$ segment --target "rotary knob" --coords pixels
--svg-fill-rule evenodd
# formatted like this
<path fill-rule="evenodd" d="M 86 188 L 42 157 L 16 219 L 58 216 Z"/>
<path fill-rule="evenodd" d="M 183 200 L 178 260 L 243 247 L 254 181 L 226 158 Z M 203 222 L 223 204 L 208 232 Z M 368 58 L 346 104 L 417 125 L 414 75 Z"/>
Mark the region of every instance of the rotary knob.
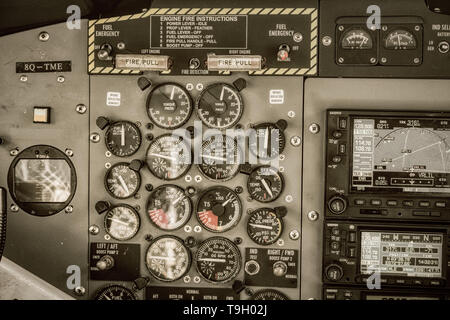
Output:
<path fill-rule="evenodd" d="M 245 265 L 245 272 L 248 274 L 252 276 L 258 274 L 260 270 L 260 266 L 258 262 L 254 260 L 249 260 L 251 261 L 247 261 Z"/>
<path fill-rule="evenodd" d="M 343 274 L 343 270 L 342 267 L 336 264 L 332 264 L 328 266 L 327 266 L 325 270 L 325 275 L 328 280 L 333 281 L 338 281 L 342 278 Z"/>
<path fill-rule="evenodd" d="M 334 214 L 339 215 L 343 213 L 346 210 L 347 206 L 347 202 L 344 197 L 339 196 L 335 196 L 328 200 L 328 207 L 330 211 Z"/>

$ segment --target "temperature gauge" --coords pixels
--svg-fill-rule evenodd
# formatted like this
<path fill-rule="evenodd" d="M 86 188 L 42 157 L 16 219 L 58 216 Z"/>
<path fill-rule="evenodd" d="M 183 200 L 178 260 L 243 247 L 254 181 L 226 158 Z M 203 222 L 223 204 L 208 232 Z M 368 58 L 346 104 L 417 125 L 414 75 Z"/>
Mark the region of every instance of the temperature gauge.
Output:
<path fill-rule="evenodd" d="M 191 151 L 189 146 L 182 137 L 170 134 L 166 134 L 157 138 L 151 143 L 147 152 L 147 164 L 152 174 L 158 178 L 164 180 L 174 180 L 179 178 L 185 174 L 189 169 L 191 165 Z"/>
<path fill-rule="evenodd" d="M 240 220 L 242 212 L 242 204 L 237 194 L 232 190 L 226 187 L 218 186 L 220 187 L 214 187 L 207 190 L 199 197 L 197 205 L 197 218 L 204 228 L 212 232 L 224 232 L 233 228 Z"/>
<path fill-rule="evenodd" d="M 177 280 L 184 276 L 189 270 L 191 263 L 191 253 L 180 238 L 173 236 L 161 236 L 153 241 L 149 247 L 146 254 L 146 264 L 149 271 L 155 278 L 162 281 L 169 282 Z"/>
<path fill-rule="evenodd" d="M 129 163 L 122 162 L 114 165 L 107 171 L 105 178 L 105 185 L 106 189 L 110 195 L 117 199 L 125 199 L 129 198 L 133 196 L 138 192 L 141 182 L 141 177 L 138 171 L 133 170 L 129 167 Z"/>
<path fill-rule="evenodd" d="M 254 300 L 290 300 L 287 296 L 280 292 L 276 290 L 272 289 L 266 289 L 255 292 L 251 299 Z"/>
<path fill-rule="evenodd" d="M 166 84 L 161 84 L 153 88 L 148 97 L 147 102 L 147 111 L 150 118 L 155 125 L 164 129 L 175 129 L 180 127 L 188 121 L 192 113 L 193 109 L 191 98 L 186 90 L 182 87 L 174 83 L 164 83 Z"/>
<path fill-rule="evenodd" d="M 416 39 L 414 35 L 408 31 L 403 29 L 397 29 L 399 30 L 394 30 L 390 32 L 386 37 L 384 45 L 386 49 L 395 50 L 412 50 L 417 48 L 417 44 Z"/>
<path fill-rule="evenodd" d="M 278 170 L 272 167 L 268 166 L 261 166 L 254 169 L 250 174 L 247 181 L 247 185 L 248 191 L 251 197 L 259 202 L 266 203 L 274 201 L 280 196 L 283 190 L 284 186 L 284 180 L 282 174 L 278 172 Z"/>
<path fill-rule="evenodd" d="M 138 231 L 140 226 L 140 218 L 138 213 L 130 205 L 123 204 L 110 208 L 104 218 L 104 223 L 106 232 L 114 239 L 123 241 L 128 240 L 134 237 Z"/>
<path fill-rule="evenodd" d="M 111 285 L 101 289 L 96 295 L 95 300 L 136 300 L 136 297 L 134 293 L 129 289 L 125 287 L 118 285 Z"/>
<path fill-rule="evenodd" d="M 243 103 L 239 93 L 233 86 L 223 83 L 219 83 L 208 86 L 201 94 L 197 101 L 197 112 L 199 117 L 206 126 L 217 129 L 227 129 L 237 124 L 243 112 Z"/>
<path fill-rule="evenodd" d="M 127 121 L 119 121 L 111 124 L 108 128 L 105 134 L 105 140 L 107 149 L 114 155 L 120 157 L 127 157 L 132 155 L 136 153 L 141 145 L 142 139 L 140 131 L 137 125 L 131 122 Z"/>
<path fill-rule="evenodd" d="M 200 244 L 196 254 L 196 261 L 197 269 L 200 275 L 209 282 L 218 283 L 222 283 L 230 281 L 237 276 L 242 266 L 241 255 L 238 247 L 231 241 L 222 237 L 214 237 L 206 240 Z"/>
<path fill-rule="evenodd" d="M 162 185 L 154 190 L 150 195 L 147 202 L 147 212 L 152 223 L 161 230 L 171 231 L 181 228 L 189 219 L 192 212 L 192 204 L 190 198 L 185 195 L 185 191 L 181 188 L 175 185 Z"/>
<path fill-rule="evenodd" d="M 373 40 L 371 35 L 365 30 L 357 28 L 354 28 L 347 31 L 343 34 L 341 42 L 341 46 L 343 49 L 356 50 L 368 50 L 373 48 Z"/>
<path fill-rule="evenodd" d="M 282 233 L 283 229 L 283 222 L 282 220 L 273 209 L 267 208 L 261 208 L 252 212 L 248 221 L 247 226 L 247 231 L 250 238 L 256 243 L 260 245 L 270 245 L 276 242 L 280 237 Z"/>

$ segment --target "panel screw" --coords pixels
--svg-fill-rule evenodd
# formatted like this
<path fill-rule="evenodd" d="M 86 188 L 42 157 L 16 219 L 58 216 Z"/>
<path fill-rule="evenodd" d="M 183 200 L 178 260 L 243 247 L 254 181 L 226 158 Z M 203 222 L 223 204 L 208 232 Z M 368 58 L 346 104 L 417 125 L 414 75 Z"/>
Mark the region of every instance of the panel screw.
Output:
<path fill-rule="evenodd" d="M 105 167 L 106 169 L 110 169 L 112 165 L 110 164 L 112 163 L 107 162 L 106 164 L 105 162 Z"/>
<path fill-rule="evenodd" d="M 202 177 L 200 175 L 196 175 L 194 179 L 197 183 L 200 183 L 202 181 Z"/>
<path fill-rule="evenodd" d="M 193 230 L 195 231 L 193 232 L 199 233 L 203 230 L 202 229 L 201 227 L 197 225 L 198 226 L 195 226 Z"/>
<path fill-rule="evenodd" d="M 290 230 L 289 236 L 291 240 L 298 240 L 300 236 L 300 234 L 298 230 L 292 230 L 291 232 Z"/>
<path fill-rule="evenodd" d="M 120 50 L 124 50 L 125 48 L 125 43 L 121 42 L 120 41 L 117 45 L 117 48 Z"/>
<path fill-rule="evenodd" d="M 87 107 L 83 104 L 78 104 L 76 107 L 76 112 L 80 113 L 78 114 L 82 114 L 86 113 L 87 109 Z"/>
<path fill-rule="evenodd" d="M 58 76 L 57 78 L 57 82 L 62 83 L 65 81 L 65 77 L 63 76 Z"/>
<path fill-rule="evenodd" d="M 310 221 L 314 221 L 318 220 L 319 214 L 319 213 L 315 211 L 311 211 L 309 212 L 308 213 L 308 218 Z"/>
<path fill-rule="evenodd" d="M 10 210 L 13 212 L 18 212 L 19 211 L 19 207 L 17 205 L 13 204 L 10 206 Z"/>
<path fill-rule="evenodd" d="M 287 115 L 288 115 L 289 118 L 294 118 L 296 114 L 294 111 L 289 111 Z"/>
<path fill-rule="evenodd" d="M 100 229 L 97 225 L 91 225 L 89 228 L 89 233 L 93 235 L 97 235 L 99 233 Z"/>
<path fill-rule="evenodd" d="M 419 64 L 420 63 L 420 59 L 418 58 L 414 58 L 414 62 L 415 64 Z"/>
<path fill-rule="evenodd" d="M 145 187 L 146 191 L 151 192 L 153 189 L 153 185 L 151 184 L 146 184 Z"/>
<path fill-rule="evenodd" d="M 195 276 L 193 279 L 194 283 L 198 284 L 199 283 L 201 282 L 201 278 L 199 276 Z"/>
<path fill-rule="evenodd" d="M 388 29 L 387 26 L 382 26 L 382 30 L 385 31 Z"/>
<path fill-rule="evenodd" d="M 106 151 L 105 154 L 105 156 L 109 158 L 110 156 L 111 158 L 112 154 L 110 151 Z"/>
<path fill-rule="evenodd" d="M 277 245 L 280 246 L 284 246 L 284 240 L 282 239 L 278 239 L 277 241 Z"/>
<path fill-rule="evenodd" d="M 98 143 L 100 140 L 100 135 L 97 133 L 92 133 L 90 136 L 90 140 L 95 143 Z"/>
<path fill-rule="evenodd" d="M 381 61 L 382 63 L 386 63 L 387 62 L 387 58 L 383 57 L 382 56 Z"/>
<path fill-rule="evenodd" d="M 74 154 L 73 150 L 71 149 L 66 149 L 65 152 L 67 156 L 72 157 Z"/>
<path fill-rule="evenodd" d="M 343 57 L 339 57 L 338 60 L 339 63 L 344 63 L 344 58 Z"/>
<path fill-rule="evenodd" d="M 104 238 L 105 240 L 109 241 L 111 239 L 110 235 L 105 235 Z"/>
<path fill-rule="evenodd" d="M 86 289 L 84 287 L 80 286 L 78 288 L 77 286 L 74 290 L 75 294 L 79 295 L 77 296 L 82 296 L 86 293 Z"/>
<path fill-rule="evenodd" d="M 285 159 L 285 155 L 281 154 L 279 156 L 279 160 L 282 161 L 286 160 Z"/>
<path fill-rule="evenodd" d="M 38 38 L 40 41 L 44 42 L 48 41 L 50 36 L 49 35 L 47 32 L 43 31 L 44 32 L 40 32 Z"/>
<path fill-rule="evenodd" d="M 377 58 L 373 57 L 371 58 L 370 59 L 371 64 L 372 63 L 376 63 L 376 59 Z"/>
<path fill-rule="evenodd" d="M 187 234 L 188 233 L 192 232 L 192 227 L 190 225 L 186 225 L 185 227 L 184 225 L 184 230 Z"/>
<path fill-rule="evenodd" d="M 344 27 L 342 25 L 338 27 L 339 32 L 340 31 L 343 31 L 344 29 Z"/>
<path fill-rule="evenodd" d="M 20 81 L 23 82 L 27 82 L 28 78 L 26 75 L 21 75 L 20 77 Z"/>
<path fill-rule="evenodd" d="M 289 203 L 293 201 L 293 199 L 292 195 L 288 195 L 285 197 L 285 201 Z"/>
<path fill-rule="evenodd" d="M 17 156 L 19 152 L 19 149 L 17 148 L 10 150 L 10 155 L 13 156 Z"/>
<path fill-rule="evenodd" d="M 418 25 L 415 26 L 415 31 L 420 31 L 421 27 Z"/>
<path fill-rule="evenodd" d="M 71 205 L 67 206 L 65 209 L 65 213 L 67 213 L 68 214 L 73 212 L 73 206 Z"/>
<path fill-rule="evenodd" d="M 189 283 L 191 281 L 191 277 L 188 275 L 186 275 L 183 279 L 183 280 L 185 283 Z"/>
<path fill-rule="evenodd" d="M 237 236 L 234 240 L 234 243 L 238 245 L 242 244 L 242 240 L 243 242 L 242 238 L 238 237 Z"/>
<path fill-rule="evenodd" d="M 294 32 L 293 39 L 296 42 L 301 42 L 303 39 L 303 35 L 301 33 L 297 32 L 295 34 Z"/>
<path fill-rule="evenodd" d="M 293 136 L 292 138 L 291 136 L 290 142 L 292 146 L 296 147 L 300 146 L 301 142 L 301 138 L 298 136 Z"/>
<path fill-rule="evenodd" d="M 318 124 L 314 123 L 309 126 L 309 130 L 312 134 L 316 134 L 319 133 L 320 129 L 320 126 Z"/>
<path fill-rule="evenodd" d="M 153 240 L 153 236 L 149 234 L 148 233 L 145 237 L 145 239 L 147 242 L 151 242 Z"/>
<path fill-rule="evenodd" d="M 192 177 L 190 175 L 186 175 L 185 177 L 185 181 L 189 183 L 192 181 Z"/>
<path fill-rule="evenodd" d="M 322 43 L 323 45 L 328 47 L 329 46 L 332 44 L 332 38 L 329 36 L 324 36 L 322 39 Z"/>

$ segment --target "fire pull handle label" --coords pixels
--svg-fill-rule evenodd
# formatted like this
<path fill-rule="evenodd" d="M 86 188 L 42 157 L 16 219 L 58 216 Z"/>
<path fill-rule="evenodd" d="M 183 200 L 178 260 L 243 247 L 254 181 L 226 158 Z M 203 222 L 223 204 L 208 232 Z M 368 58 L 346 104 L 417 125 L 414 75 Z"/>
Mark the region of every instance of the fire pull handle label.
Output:
<path fill-rule="evenodd" d="M 207 60 L 208 71 L 257 71 L 262 69 L 262 57 L 258 55 L 208 55 Z"/>
<path fill-rule="evenodd" d="M 125 54 L 117 54 L 115 60 L 117 70 L 118 69 L 138 70 L 143 71 L 169 71 L 171 64 L 171 60 L 169 56 L 161 55 L 147 55 Z"/>

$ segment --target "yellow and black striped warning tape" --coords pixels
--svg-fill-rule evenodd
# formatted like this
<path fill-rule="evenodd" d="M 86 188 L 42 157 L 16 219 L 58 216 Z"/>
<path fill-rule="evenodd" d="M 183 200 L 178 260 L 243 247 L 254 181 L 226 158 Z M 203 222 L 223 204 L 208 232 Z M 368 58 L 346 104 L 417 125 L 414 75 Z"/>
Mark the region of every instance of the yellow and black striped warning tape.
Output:
<path fill-rule="evenodd" d="M 311 31 L 310 68 L 269 68 L 258 71 L 252 71 L 248 74 L 255 75 L 315 75 L 317 72 L 317 57 L 318 35 L 318 10 L 315 8 L 151 8 L 141 13 L 94 20 L 89 20 L 88 43 L 88 69 L 90 74 L 139 74 L 140 70 L 128 70 L 118 69 L 111 67 L 95 67 L 95 50 L 94 46 L 95 38 L 95 26 L 100 24 L 111 23 L 118 21 L 132 20 L 146 18 L 152 15 L 310 15 L 311 21 Z M 227 70 L 218 74 L 231 74 Z M 171 71 L 166 71 L 161 74 L 167 74 Z"/>

